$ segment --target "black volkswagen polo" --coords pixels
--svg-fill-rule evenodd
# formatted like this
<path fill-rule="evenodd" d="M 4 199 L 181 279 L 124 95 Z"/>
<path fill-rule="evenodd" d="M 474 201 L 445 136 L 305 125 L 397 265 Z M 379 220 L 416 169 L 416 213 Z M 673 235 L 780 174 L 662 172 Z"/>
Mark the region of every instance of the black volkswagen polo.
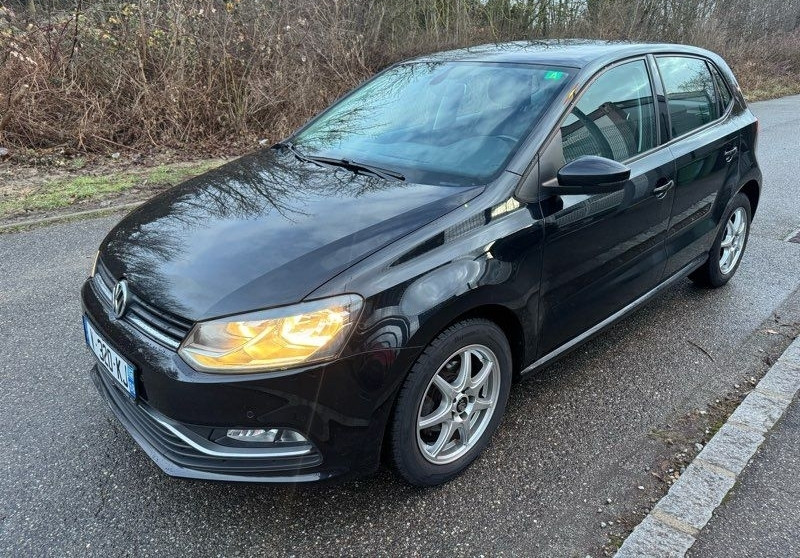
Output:
<path fill-rule="evenodd" d="M 308 481 L 373 472 L 384 458 L 410 483 L 435 486 L 459 474 L 485 449 L 502 418 L 513 381 L 548 364 L 685 276 L 703 286 L 721 287 L 735 274 L 747 242 L 750 222 L 758 204 L 761 178 L 755 156 L 757 125 L 727 64 L 712 52 L 683 46 L 564 41 L 491 45 L 431 55 L 392 66 L 351 92 L 280 144 L 242 158 L 161 194 L 123 219 L 102 242 L 94 270 L 82 289 L 86 341 L 99 361 L 91 372 L 95 385 L 129 433 L 167 474 L 183 477 L 243 481 Z"/>

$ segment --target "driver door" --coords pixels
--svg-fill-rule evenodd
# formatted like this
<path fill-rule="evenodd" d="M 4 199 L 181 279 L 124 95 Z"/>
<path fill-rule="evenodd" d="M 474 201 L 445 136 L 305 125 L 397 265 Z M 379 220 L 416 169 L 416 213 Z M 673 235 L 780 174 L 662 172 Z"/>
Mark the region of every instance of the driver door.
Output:
<path fill-rule="evenodd" d="M 585 89 L 552 138 L 540 154 L 540 185 L 555 180 L 558 169 L 580 156 L 596 155 L 622 162 L 632 170 L 622 190 L 602 194 L 541 197 L 540 208 L 545 224 L 540 305 L 541 329 L 539 356 L 544 356 L 586 332 L 657 285 L 662 275 L 666 260 L 665 240 L 674 192 L 673 183 L 676 168 L 668 148 L 659 148 L 658 118 L 647 59 L 640 58 L 615 65 L 601 72 Z"/>

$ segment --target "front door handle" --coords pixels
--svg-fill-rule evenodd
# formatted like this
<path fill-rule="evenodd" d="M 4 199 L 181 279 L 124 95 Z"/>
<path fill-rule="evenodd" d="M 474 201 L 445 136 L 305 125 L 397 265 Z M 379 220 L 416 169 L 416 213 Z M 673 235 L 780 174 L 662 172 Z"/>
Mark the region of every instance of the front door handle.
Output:
<path fill-rule="evenodd" d="M 654 188 L 652 192 L 657 198 L 662 199 L 664 198 L 670 189 L 674 186 L 674 180 L 670 180 Z"/>
<path fill-rule="evenodd" d="M 738 146 L 734 146 L 724 151 L 724 156 L 727 163 L 731 162 L 738 151 Z"/>

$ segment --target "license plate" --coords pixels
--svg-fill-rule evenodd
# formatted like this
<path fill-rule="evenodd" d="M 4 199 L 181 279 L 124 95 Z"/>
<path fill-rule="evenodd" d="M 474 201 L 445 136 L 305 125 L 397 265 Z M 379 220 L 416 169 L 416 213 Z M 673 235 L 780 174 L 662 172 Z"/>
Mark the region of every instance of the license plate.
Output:
<path fill-rule="evenodd" d="M 88 346 L 92 351 L 103 367 L 131 398 L 135 398 L 136 394 L 134 376 L 134 367 L 116 352 L 93 327 L 86 316 L 82 316 L 86 342 Z"/>

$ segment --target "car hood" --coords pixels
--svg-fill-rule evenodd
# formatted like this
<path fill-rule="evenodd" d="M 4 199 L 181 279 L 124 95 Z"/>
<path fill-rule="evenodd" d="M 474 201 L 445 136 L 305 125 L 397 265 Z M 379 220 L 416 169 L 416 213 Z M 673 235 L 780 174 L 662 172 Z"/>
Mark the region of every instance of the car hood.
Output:
<path fill-rule="evenodd" d="M 298 302 L 323 283 L 371 253 L 476 197 L 483 188 L 460 188 L 391 181 L 300 161 L 290 154 L 270 149 L 248 155 L 160 194 L 128 215 L 111 231 L 101 245 L 101 261 L 115 279 L 126 278 L 132 292 L 153 306 L 191 320 L 199 320 Z"/>

